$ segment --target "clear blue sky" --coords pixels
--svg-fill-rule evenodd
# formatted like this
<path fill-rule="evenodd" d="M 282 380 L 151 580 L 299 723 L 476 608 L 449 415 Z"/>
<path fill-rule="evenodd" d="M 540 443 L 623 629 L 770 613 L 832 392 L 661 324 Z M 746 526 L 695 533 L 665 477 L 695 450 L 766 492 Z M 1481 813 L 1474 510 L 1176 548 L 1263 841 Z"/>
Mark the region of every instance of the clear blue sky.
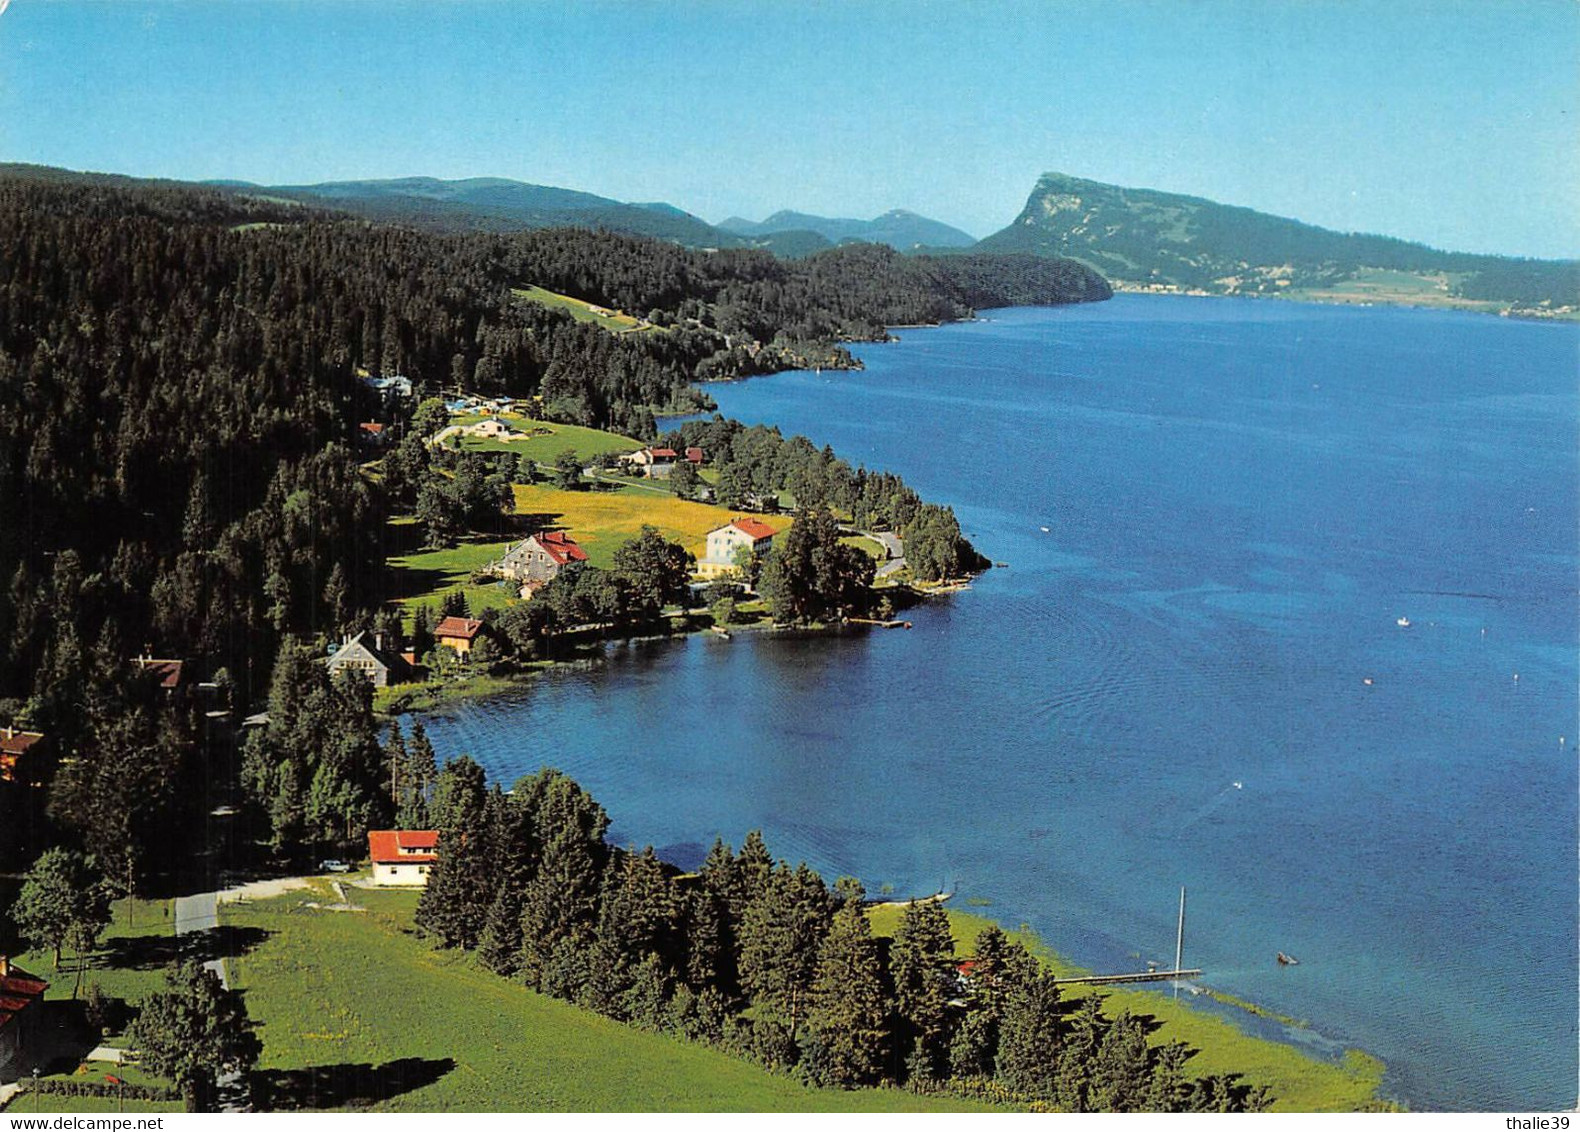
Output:
<path fill-rule="evenodd" d="M 13 1 L 0 18 L 0 159 L 151 176 L 286 183 L 370 177 L 498 175 L 634 200 L 668 200 L 715 222 L 733 213 L 756 219 L 780 207 L 860 217 L 903 206 L 983 235 L 1011 221 L 1043 170 L 1200 195 L 1337 228 L 1386 233 L 1455 249 L 1547 256 L 1580 254 L 1580 10 L 1572 0 L 1141 0 L 738 2 L 727 0 L 382 3 L 377 0 Z"/>

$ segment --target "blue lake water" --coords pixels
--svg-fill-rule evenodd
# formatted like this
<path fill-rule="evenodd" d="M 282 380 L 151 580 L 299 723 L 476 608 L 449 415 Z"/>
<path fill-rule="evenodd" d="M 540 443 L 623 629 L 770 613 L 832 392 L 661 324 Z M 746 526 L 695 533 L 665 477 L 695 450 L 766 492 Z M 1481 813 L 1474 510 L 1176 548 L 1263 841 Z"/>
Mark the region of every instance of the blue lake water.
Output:
<path fill-rule="evenodd" d="M 614 815 L 616 840 L 658 845 L 687 863 L 719 833 L 733 842 L 760 826 L 776 854 L 912 895 L 952 886 L 1006 924 L 1030 923 L 1056 948 L 1091 967 L 1134 970 L 1142 959 L 1172 962 L 1178 886 L 1190 888 L 1185 964 L 1206 968 L 1205 983 L 1312 1023 L 1282 1036 L 1330 1053 L 1354 1044 L 1387 1060 L 1391 1093 L 1420 1109 L 1539 1109 L 1575 1105 L 1577 1071 L 1577 655 L 1577 532 L 1580 528 L 1580 329 L 1450 313 L 1123 295 L 1104 305 L 992 312 L 988 321 L 901 333 L 901 343 L 857 348 L 867 370 L 783 375 L 712 389 L 726 415 L 802 433 L 853 461 L 899 472 L 927 498 L 951 503 L 981 550 L 1006 564 L 961 593 L 910 612 L 914 630 L 808 638 L 762 634 L 615 645 L 602 660 L 431 722 L 441 755 L 468 751 L 503 782 L 550 762 L 582 781 Z"/>

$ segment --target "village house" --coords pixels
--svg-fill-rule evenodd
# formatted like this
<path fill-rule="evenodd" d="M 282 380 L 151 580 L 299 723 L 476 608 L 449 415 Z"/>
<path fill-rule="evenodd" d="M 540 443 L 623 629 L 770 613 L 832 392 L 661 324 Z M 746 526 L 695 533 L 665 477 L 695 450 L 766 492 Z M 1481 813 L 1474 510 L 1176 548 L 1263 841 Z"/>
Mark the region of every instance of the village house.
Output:
<path fill-rule="evenodd" d="M 643 476 L 647 478 L 668 478 L 674 468 L 678 455 L 673 448 L 653 448 L 649 447 L 620 456 L 619 461 L 623 469 L 630 474 Z"/>
<path fill-rule="evenodd" d="M 737 564 L 737 555 L 744 547 L 756 551 L 766 551 L 775 533 L 774 529 L 760 520 L 749 516 L 735 518 L 729 523 L 707 533 L 705 556 L 697 562 L 697 574 L 704 578 L 714 577 L 735 569 Z"/>
<path fill-rule="evenodd" d="M 32 747 L 44 738 L 41 732 L 21 730 L 10 726 L 0 727 L 0 780 L 10 781 L 14 780 L 17 763 Z"/>
<path fill-rule="evenodd" d="M 470 653 L 483 626 L 480 620 L 451 616 L 447 616 L 440 620 L 434 630 L 435 641 L 438 646 L 447 647 L 463 658 Z"/>
<path fill-rule="evenodd" d="M 7 955 L 0 954 L 0 1084 L 17 1081 L 27 1067 L 28 1053 L 38 1047 L 42 1034 L 42 1001 L 49 984 L 12 963 Z"/>
<path fill-rule="evenodd" d="M 586 562 L 587 553 L 564 532 L 547 531 L 534 534 L 513 547 L 492 567 L 492 571 L 508 580 L 520 583 L 521 596 L 526 597 L 553 579 L 565 565 L 574 562 Z"/>
<path fill-rule="evenodd" d="M 375 886 L 425 886 L 431 869 L 438 859 L 436 850 L 439 834 L 433 830 L 373 830 L 368 833 L 371 878 Z"/>
<path fill-rule="evenodd" d="M 523 436 L 502 420 L 495 417 L 489 417 L 465 427 L 463 431 L 472 436 L 485 439 L 511 439 Z"/>
<path fill-rule="evenodd" d="M 151 676 L 168 695 L 174 696 L 186 690 L 183 680 L 183 661 L 177 659 L 155 658 L 144 655 L 133 658 L 133 662 L 143 674 Z"/>
<path fill-rule="evenodd" d="M 375 687 L 382 687 L 401 682 L 408 677 L 412 666 L 403 658 L 386 650 L 384 634 L 363 631 L 346 638 L 326 662 L 332 678 L 347 670 L 359 673 Z"/>
<path fill-rule="evenodd" d="M 385 425 L 380 422 L 361 422 L 358 429 L 357 440 L 362 447 L 372 449 L 378 449 L 384 447 L 388 438 L 388 432 Z"/>

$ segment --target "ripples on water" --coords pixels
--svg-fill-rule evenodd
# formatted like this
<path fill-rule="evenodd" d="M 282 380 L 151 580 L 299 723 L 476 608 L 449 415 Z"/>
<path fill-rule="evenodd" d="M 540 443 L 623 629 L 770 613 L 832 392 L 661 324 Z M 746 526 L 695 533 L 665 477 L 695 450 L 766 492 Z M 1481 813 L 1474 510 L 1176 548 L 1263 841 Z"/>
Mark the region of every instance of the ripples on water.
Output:
<path fill-rule="evenodd" d="M 1124 297 L 1095 307 L 995 313 L 993 322 L 906 333 L 901 346 L 864 348 L 865 373 L 780 376 L 718 389 L 726 414 L 771 423 L 903 476 L 927 497 L 950 501 L 985 552 L 1010 564 L 961 595 L 912 612 L 914 631 L 811 638 L 766 635 L 618 645 L 589 670 L 551 673 L 514 698 L 463 707 L 431 727 L 442 754 L 468 751 L 505 783 L 547 762 L 579 778 L 612 812 L 615 841 L 656 844 L 687 865 L 712 841 L 762 827 L 775 854 L 909 895 L 957 885 L 1008 923 L 1029 922 L 1062 950 L 1092 967 L 1171 959 L 1178 884 L 1192 888 L 1186 961 L 1206 968 L 1210 984 L 1314 1024 L 1292 1038 L 1325 1050 L 1357 1043 L 1389 1061 L 1392 1087 L 1416 1108 L 1525 1109 L 1573 1105 L 1576 1073 L 1576 499 L 1575 329 L 1433 313 Z M 1278 969 L 1276 950 L 1300 955 L 1300 968 Z"/>

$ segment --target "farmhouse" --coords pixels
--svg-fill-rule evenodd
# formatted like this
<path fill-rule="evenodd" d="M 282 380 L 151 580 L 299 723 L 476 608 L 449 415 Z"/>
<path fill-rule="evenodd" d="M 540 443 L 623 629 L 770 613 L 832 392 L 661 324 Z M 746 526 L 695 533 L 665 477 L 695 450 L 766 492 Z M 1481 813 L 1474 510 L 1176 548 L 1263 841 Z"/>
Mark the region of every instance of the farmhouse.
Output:
<path fill-rule="evenodd" d="M 138 656 L 132 660 L 142 673 L 155 679 L 159 687 L 172 696 L 185 690 L 183 682 L 183 661 L 175 659 Z"/>
<path fill-rule="evenodd" d="M 649 478 L 667 478 L 671 473 L 678 455 L 673 448 L 653 448 L 649 447 L 623 455 L 619 459 L 622 466 L 632 474 L 639 474 Z"/>
<path fill-rule="evenodd" d="M 445 616 L 434 629 L 434 637 L 437 645 L 450 648 L 460 656 L 464 657 L 471 651 L 484 624 L 479 620 L 453 616 Z"/>
<path fill-rule="evenodd" d="M 8 726 L 0 728 L 0 781 L 9 781 L 14 779 L 17 762 L 23 756 L 37 743 L 45 737 L 41 732 L 27 731 Z"/>
<path fill-rule="evenodd" d="M 704 577 L 712 577 L 736 568 L 736 555 L 744 548 L 758 551 L 767 550 L 775 533 L 772 527 L 758 519 L 750 517 L 737 517 L 727 524 L 709 532 L 706 537 L 706 553 L 698 562 L 698 574 Z"/>
<path fill-rule="evenodd" d="M 369 851 L 372 868 L 372 882 L 378 886 L 426 886 L 430 868 L 439 860 L 436 852 L 439 833 L 433 830 L 373 830 L 368 833 Z"/>
<path fill-rule="evenodd" d="M 405 660 L 386 651 L 383 634 L 364 631 L 346 638 L 339 647 L 326 661 L 331 677 L 337 676 L 344 671 L 358 672 L 376 687 L 385 687 L 393 683 L 400 683 L 408 675 L 410 667 Z"/>
<path fill-rule="evenodd" d="M 554 578 L 564 566 L 572 562 L 583 562 L 587 560 L 587 553 L 564 532 L 550 531 L 532 535 L 509 549 L 492 570 L 507 579 L 521 583 L 522 596 L 526 596 Z"/>
<path fill-rule="evenodd" d="M 21 1078 L 27 1052 L 37 1047 L 41 1037 L 41 1002 L 49 984 L 44 980 L 32 975 L 13 964 L 6 955 L 0 955 L 0 1084 Z"/>

